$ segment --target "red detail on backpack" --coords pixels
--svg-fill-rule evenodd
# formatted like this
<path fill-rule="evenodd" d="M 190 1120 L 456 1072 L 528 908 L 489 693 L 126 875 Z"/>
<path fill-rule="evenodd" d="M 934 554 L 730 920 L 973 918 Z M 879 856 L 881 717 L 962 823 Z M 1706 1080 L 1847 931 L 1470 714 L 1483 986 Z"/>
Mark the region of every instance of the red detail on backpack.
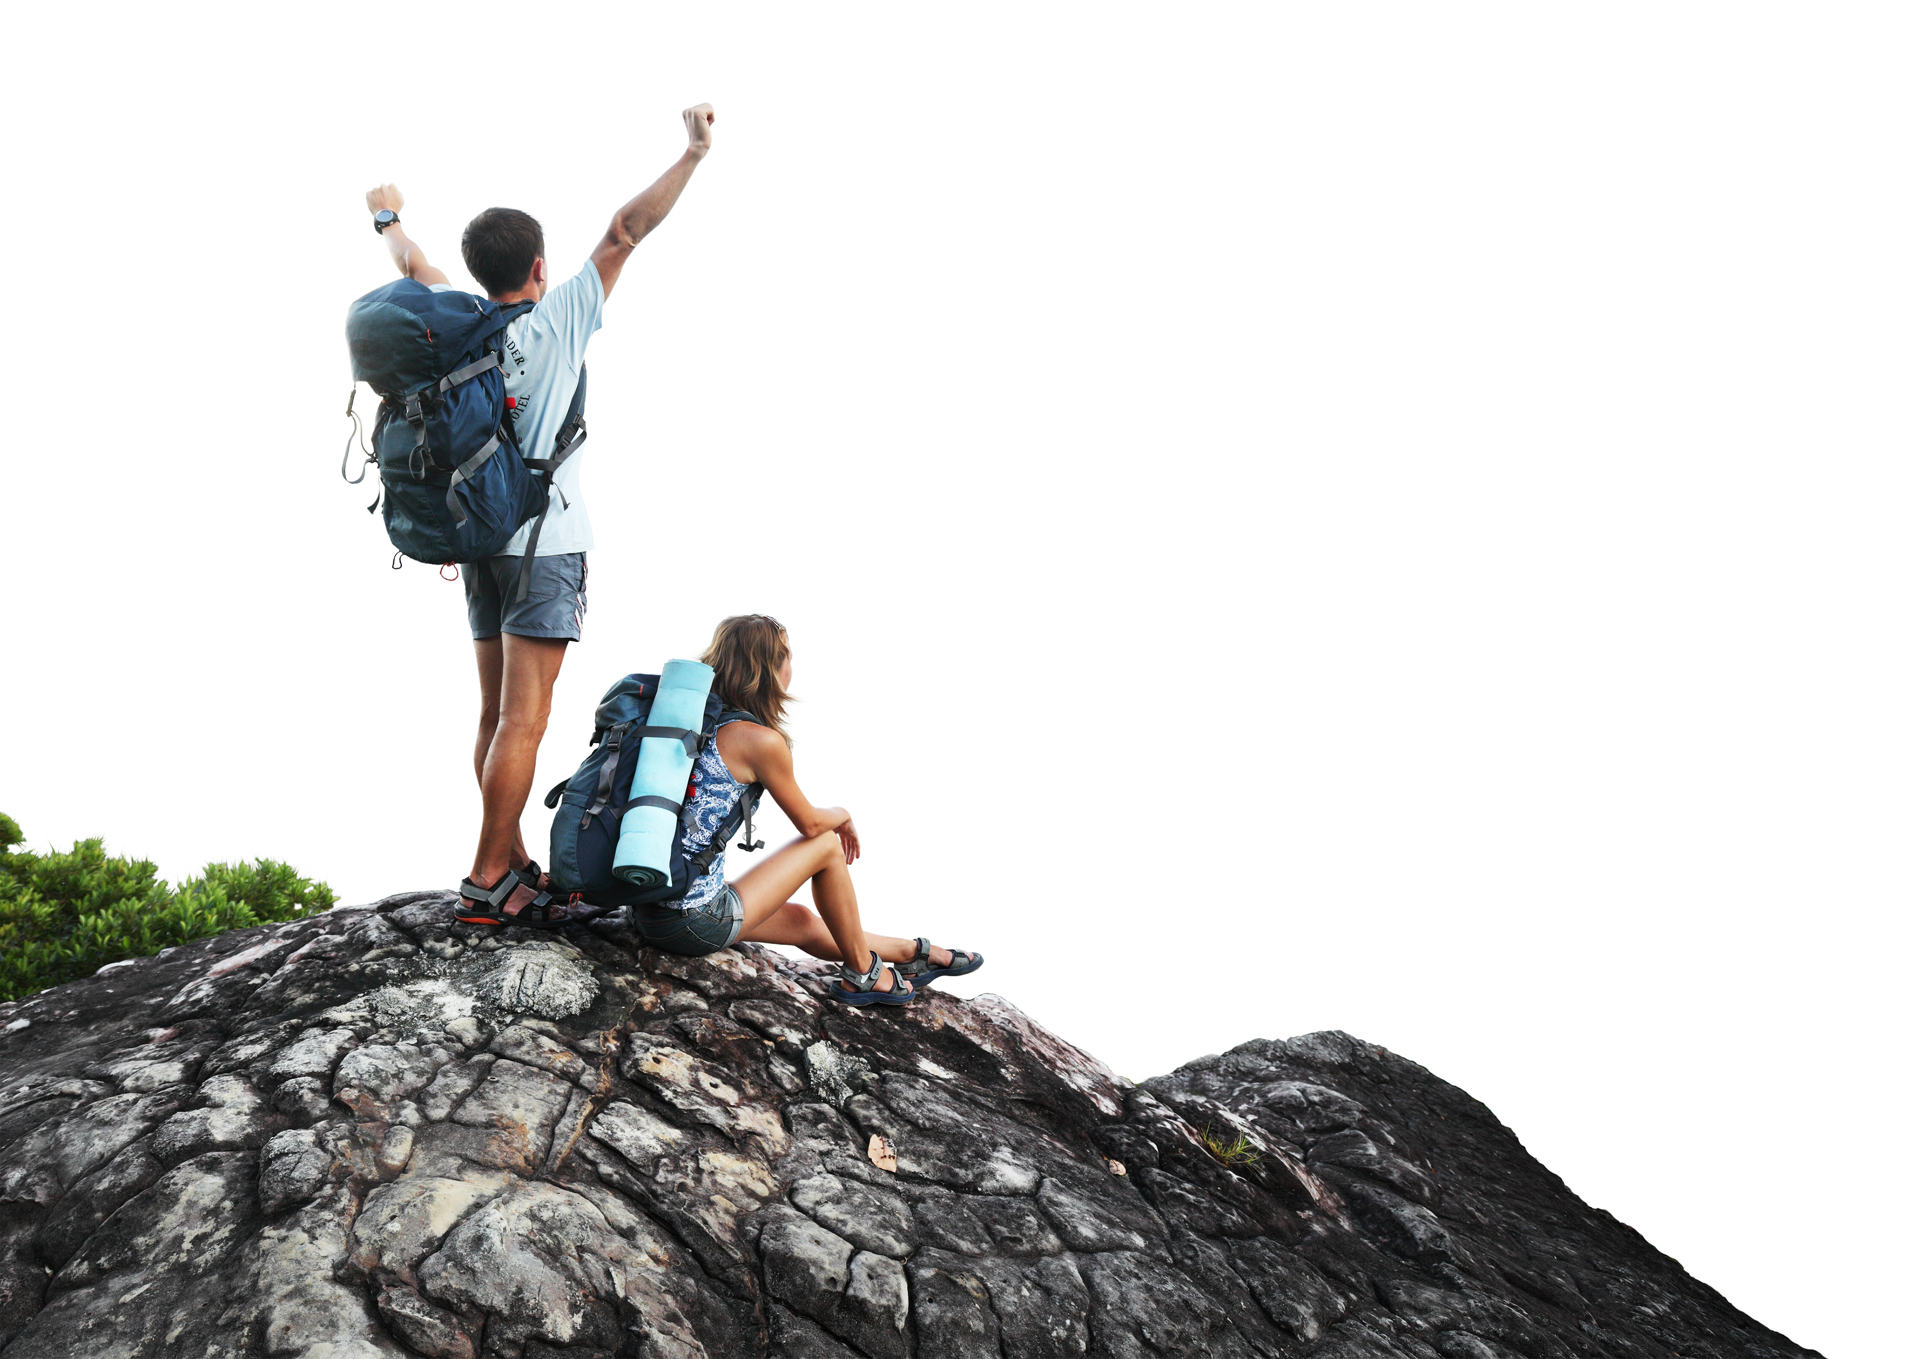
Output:
<path fill-rule="evenodd" d="M 517 398 L 508 395 L 505 400 L 506 405 L 509 409 L 513 409 L 517 408 Z"/>

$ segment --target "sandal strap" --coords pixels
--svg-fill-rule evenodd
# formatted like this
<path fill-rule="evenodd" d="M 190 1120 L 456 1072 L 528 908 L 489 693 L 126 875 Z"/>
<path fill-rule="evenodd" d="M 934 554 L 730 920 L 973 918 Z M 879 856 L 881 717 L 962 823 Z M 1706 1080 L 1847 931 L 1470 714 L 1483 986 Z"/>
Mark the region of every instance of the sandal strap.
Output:
<path fill-rule="evenodd" d="M 876 987 L 882 965 L 882 961 L 876 951 L 870 950 L 871 964 L 864 972 L 857 972 L 847 963 L 843 961 L 840 966 L 843 977 L 854 990 L 864 992 L 872 991 Z"/>
<path fill-rule="evenodd" d="M 931 965 L 930 951 L 932 946 L 926 937 L 916 937 L 915 941 L 916 947 L 911 963 Z"/>
<path fill-rule="evenodd" d="M 463 879 L 460 892 L 461 899 L 481 902 L 508 922 L 532 922 L 542 924 L 571 919 L 564 903 L 557 903 L 551 893 L 538 891 L 534 882 L 521 877 L 524 870 L 510 869 L 492 888 L 486 888 L 470 879 Z M 535 890 L 535 895 L 517 912 L 507 913 L 504 908 L 514 892 L 524 887 Z"/>
<path fill-rule="evenodd" d="M 490 889 L 469 879 L 463 879 L 460 891 L 461 898 L 482 902 L 498 911 L 512 893 L 521 886 L 520 878 L 510 869 Z"/>

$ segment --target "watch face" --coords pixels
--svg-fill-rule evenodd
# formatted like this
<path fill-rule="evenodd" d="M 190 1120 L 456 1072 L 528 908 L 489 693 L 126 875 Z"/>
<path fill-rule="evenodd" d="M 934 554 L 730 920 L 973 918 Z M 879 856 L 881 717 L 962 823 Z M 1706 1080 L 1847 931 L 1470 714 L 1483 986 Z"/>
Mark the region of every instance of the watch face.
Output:
<path fill-rule="evenodd" d="M 393 210 L 383 209 L 374 214 L 374 223 L 377 231 L 382 231 L 387 227 L 395 224 L 398 220 L 397 214 Z"/>

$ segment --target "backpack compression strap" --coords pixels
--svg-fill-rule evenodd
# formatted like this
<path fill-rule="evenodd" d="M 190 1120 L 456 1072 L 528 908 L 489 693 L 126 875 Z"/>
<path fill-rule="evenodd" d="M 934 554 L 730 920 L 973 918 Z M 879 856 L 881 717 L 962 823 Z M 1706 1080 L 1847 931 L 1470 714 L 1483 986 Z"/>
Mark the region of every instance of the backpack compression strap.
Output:
<path fill-rule="evenodd" d="M 555 436 L 555 451 L 549 458 L 524 459 L 525 464 L 543 477 L 551 493 L 554 489 L 554 479 L 561 465 L 579 449 L 588 436 L 583 416 L 588 374 L 583 363 L 566 417 Z M 519 571 L 515 602 L 527 598 L 531 577 L 531 568 L 540 535 L 551 501 L 550 497 L 533 521 Z"/>
<path fill-rule="evenodd" d="M 744 825 L 743 839 L 736 846 L 748 852 L 753 852 L 765 847 L 765 842 L 754 840 L 752 820 L 764 789 L 763 785 L 756 782 L 746 787 L 736 808 Z M 736 709 L 724 710 L 715 727 L 715 731 L 736 721 L 759 721 L 752 714 Z M 735 827 L 730 825 L 725 827 L 725 834 L 716 833 L 713 843 L 722 843 Z M 710 865 L 712 844 L 707 858 Z"/>
<path fill-rule="evenodd" d="M 403 416 L 416 432 L 416 443 L 409 463 L 419 462 L 416 478 L 424 479 L 431 457 L 427 447 L 426 416 L 432 405 L 443 400 L 452 388 L 500 366 L 500 357 L 496 350 L 490 349 L 482 358 L 457 369 L 440 379 L 430 393 L 426 387 L 405 396 Z M 471 477 L 499 446 L 499 432 L 497 428 L 495 434 L 481 450 L 456 468 L 453 477 L 453 486 Z M 456 525 L 464 525 L 467 516 L 449 487 L 447 503 Z"/>
<path fill-rule="evenodd" d="M 501 431 L 497 428 L 485 445 L 469 459 L 459 465 L 452 473 L 446 495 L 446 502 L 457 526 L 465 524 L 467 516 L 456 494 L 458 485 L 473 476 L 495 452 L 501 446 Z"/>

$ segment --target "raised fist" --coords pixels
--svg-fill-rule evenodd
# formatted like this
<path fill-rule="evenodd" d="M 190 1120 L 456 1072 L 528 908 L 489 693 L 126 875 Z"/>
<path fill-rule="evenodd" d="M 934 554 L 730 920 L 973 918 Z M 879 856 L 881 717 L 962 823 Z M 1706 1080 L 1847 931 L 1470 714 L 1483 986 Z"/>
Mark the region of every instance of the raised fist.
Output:
<path fill-rule="evenodd" d="M 376 214 L 382 210 L 392 210 L 397 214 L 403 206 L 403 196 L 394 184 L 386 184 L 367 191 L 366 202 L 369 212 Z"/>
<path fill-rule="evenodd" d="M 711 147 L 711 126 L 716 119 L 711 105 L 703 103 L 682 111 L 682 117 L 687 129 L 689 149 L 697 156 L 703 157 Z"/>

